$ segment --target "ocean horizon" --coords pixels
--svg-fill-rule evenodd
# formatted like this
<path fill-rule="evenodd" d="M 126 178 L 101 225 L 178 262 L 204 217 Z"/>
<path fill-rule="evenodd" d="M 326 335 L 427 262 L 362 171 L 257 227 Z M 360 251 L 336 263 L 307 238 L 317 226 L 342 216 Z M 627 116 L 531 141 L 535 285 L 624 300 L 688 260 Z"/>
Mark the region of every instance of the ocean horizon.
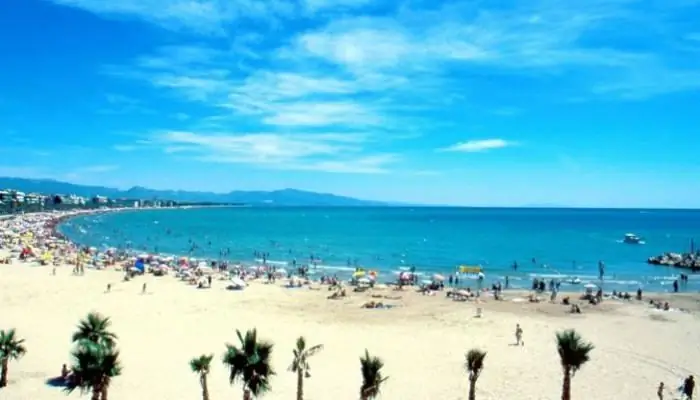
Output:
<path fill-rule="evenodd" d="M 533 278 L 580 279 L 580 285 L 564 283 L 564 290 L 573 290 L 587 283 L 601 284 L 598 278 L 598 261 L 605 263 L 604 289 L 633 291 L 640 287 L 649 291 L 669 291 L 672 283 L 683 270 L 646 264 L 647 258 L 666 252 L 688 252 L 691 239 L 700 237 L 700 210 L 525 207 L 519 208 L 406 206 L 370 207 L 233 207 L 139 210 L 81 216 L 64 221 L 58 230 L 76 243 L 101 248 L 129 248 L 141 252 L 181 255 L 218 260 L 224 250 L 228 261 L 255 262 L 254 252 L 269 253 L 269 261 L 306 264 L 312 256 L 319 260 L 313 273 L 349 276 L 356 267 L 379 270 L 379 281 L 393 280 L 397 273 L 413 266 L 428 279 L 434 273 L 453 274 L 459 265 L 481 265 L 486 276 L 485 285 L 508 277 L 512 288 L 529 288 Z M 643 237 L 645 244 L 635 245 L 621 243 L 626 232 Z M 691 275 L 685 291 L 700 290 L 700 275 Z"/>

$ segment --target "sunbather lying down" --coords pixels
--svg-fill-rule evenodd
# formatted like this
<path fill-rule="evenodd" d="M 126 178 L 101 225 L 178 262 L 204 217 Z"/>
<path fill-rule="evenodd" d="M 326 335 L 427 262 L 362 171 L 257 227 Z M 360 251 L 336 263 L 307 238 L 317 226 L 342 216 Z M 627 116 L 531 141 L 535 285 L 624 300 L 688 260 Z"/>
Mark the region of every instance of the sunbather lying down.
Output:
<path fill-rule="evenodd" d="M 386 304 L 379 302 L 370 301 L 365 303 L 360 307 L 364 308 L 369 309 L 387 309 L 395 307 L 395 305 L 387 304 Z"/>
<path fill-rule="evenodd" d="M 375 298 L 381 298 L 391 300 L 398 300 L 402 299 L 402 296 L 392 296 L 386 295 L 374 294 L 370 297 Z"/>
<path fill-rule="evenodd" d="M 528 295 L 528 301 L 532 303 L 538 303 L 542 300 L 539 297 L 532 293 Z"/>
<path fill-rule="evenodd" d="M 345 289 L 341 289 L 328 296 L 327 299 L 337 299 L 342 298 L 347 296 L 346 291 Z"/>

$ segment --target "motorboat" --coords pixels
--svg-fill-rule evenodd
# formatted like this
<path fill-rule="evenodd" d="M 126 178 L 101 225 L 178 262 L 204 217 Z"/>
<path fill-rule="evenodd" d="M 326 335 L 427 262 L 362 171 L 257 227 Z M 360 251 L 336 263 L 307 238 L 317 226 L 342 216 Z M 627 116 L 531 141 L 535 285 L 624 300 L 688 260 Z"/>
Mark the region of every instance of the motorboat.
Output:
<path fill-rule="evenodd" d="M 631 233 L 628 233 L 624 235 L 623 243 L 630 244 L 645 244 L 645 242 L 640 237 L 635 234 Z"/>

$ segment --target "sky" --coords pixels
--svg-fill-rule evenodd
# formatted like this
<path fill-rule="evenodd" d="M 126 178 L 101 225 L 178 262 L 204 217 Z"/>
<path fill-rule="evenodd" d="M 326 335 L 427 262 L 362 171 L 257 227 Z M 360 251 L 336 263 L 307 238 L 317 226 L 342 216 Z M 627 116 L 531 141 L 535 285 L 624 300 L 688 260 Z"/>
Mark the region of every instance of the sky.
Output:
<path fill-rule="evenodd" d="M 299 189 L 347 195 L 364 199 L 452 205 L 700 208 L 700 23 L 700 0 L 405 0 L 3 0 L 0 25 L 0 176 L 56 179 L 78 183 L 126 188 L 136 185 L 153 188 L 209 191 Z"/>

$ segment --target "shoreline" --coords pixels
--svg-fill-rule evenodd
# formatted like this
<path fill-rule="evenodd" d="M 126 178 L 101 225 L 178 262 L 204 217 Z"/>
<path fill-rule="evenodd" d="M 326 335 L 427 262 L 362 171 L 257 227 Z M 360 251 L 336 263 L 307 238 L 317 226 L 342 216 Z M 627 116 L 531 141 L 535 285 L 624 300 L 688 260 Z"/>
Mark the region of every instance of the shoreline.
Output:
<path fill-rule="evenodd" d="M 593 284 L 607 288 L 626 291 L 634 291 L 640 287 L 644 290 L 660 293 L 671 292 L 672 282 L 680 277 L 683 271 L 670 268 L 664 268 L 644 275 L 629 272 L 615 273 L 614 266 L 602 282 L 589 270 L 578 270 L 571 273 L 562 273 L 563 269 L 536 269 L 524 263 L 520 270 L 511 272 L 506 267 L 487 264 L 481 266 L 487 274 L 486 284 L 490 285 L 494 281 L 504 281 L 506 277 L 510 277 L 512 286 L 517 289 L 526 290 L 534 278 L 548 281 L 552 279 L 563 282 L 570 290 L 575 291 L 581 288 L 587 283 Z M 183 250 L 165 251 L 161 250 L 157 252 L 142 245 L 136 249 L 129 249 L 130 254 L 148 254 L 178 257 L 189 257 L 213 261 L 226 261 L 234 264 L 257 265 L 256 257 L 247 257 L 238 253 L 232 257 L 225 255 L 216 255 L 214 248 L 199 247 L 194 254 Z M 326 265 L 318 265 L 318 273 L 334 275 L 344 278 L 349 277 L 357 267 L 378 270 L 382 276 L 391 277 L 400 270 L 408 270 L 407 265 L 395 266 L 382 265 L 373 268 L 362 265 L 351 266 L 340 263 L 330 263 Z M 417 272 L 427 279 L 433 274 L 455 275 L 455 269 L 436 266 L 419 267 Z M 289 268 L 293 266 L 290 257 L 282 256 L 268 258 L 269 263 Z M 700 276 L 694 275 L 688 284 L 683 285 L 683 290 L 700 291 Z M 76 240 L 76 244 L 97 246 L 95 241 L 86 239 L 85 241 Z M 463 280 L 465 286 L 475 287 L 474 279 L 468 277 Z M 301 265 L 314 265 L 302 258 Z M 112 247 L 123 248 L 122 244 L 110 243 Z M 640 260 L 638 264 L 647 264 Z M 325 264 L 321 260 L 318 264 Z"/>
<path fill-rule="evenodd" d="M 166 208 L 158 207 L 128 208 L 112 208 L 58 212 L 51 212 L 23 214 L 27 217 L 47 217 L 40 228 L 48 230 L 49 236 L 63 241 L 68 245 L 76 249 L 84 248 L 88 249 L 86 245 L 72 240 L 58 229 L 61 224 L 72 219 L 84 216 L 119 212 L 165 210 L 195 208 L 187 206 Z M 155 253 L 131 249 L 119 250 L 121 257 L 118 261 L 122 264 L 127 261 L 127 257 L 133 257 L 139 253 L 147 253 L 150 259 L 157 259 L 190 258 L 199 262 L 216 262 L 213 258 L 198 258 L 177 254 Z M 486 293 L 490 293 L 491 282 L 501 281 L 489 279 L 488 283 L 479 284 L 476 279 L 463 279 L 461 286 L 444 284 L 445 288 L 449 290 L 470 289 L 478 290 L 481 286 Z M 584 292 L 584 285 L 569 285 L 557 291 L 559 298 L 563 296 L 576 296 Z M 549 296 L 550 290 L 536 291 L 528 287 L 510 287 L 503 290 L 507 293 L 535 293 L 545 298 Z M 274 264 L 263 264 L 256 262 L 237 262 L 232 265 L 236 268 L 272 268 Z M 657 296 L 664 295 L 678 295 L 696 292 L 690 291 L 685 291 L 677 293 L 672 293 L 668 291 L 652 290 L 644 290 L 645 294 Z M 317 271 L 311 271 L 313 276 L 308 279 L 312 282 L 316 282 L 319 278 Z M 605 281 L 602 286 L 598 285 L 606 294 L 613 292 L 605 289 Z M 395 283 L 397 279 L 392 280 L 382 280 L 382 283 Z M 209 208 L 209 205 L 196 208 Z M 634 297 L 634 293 L 628 290 L 631 296 Z M 288 264 L 282 267 L 290 267 Z M 428 283 L 424 279 L 423 284 Z M 548 281 L 549 277 L 544 279 Z M 325 275 L 324 271 L 320 272 Z"/>

